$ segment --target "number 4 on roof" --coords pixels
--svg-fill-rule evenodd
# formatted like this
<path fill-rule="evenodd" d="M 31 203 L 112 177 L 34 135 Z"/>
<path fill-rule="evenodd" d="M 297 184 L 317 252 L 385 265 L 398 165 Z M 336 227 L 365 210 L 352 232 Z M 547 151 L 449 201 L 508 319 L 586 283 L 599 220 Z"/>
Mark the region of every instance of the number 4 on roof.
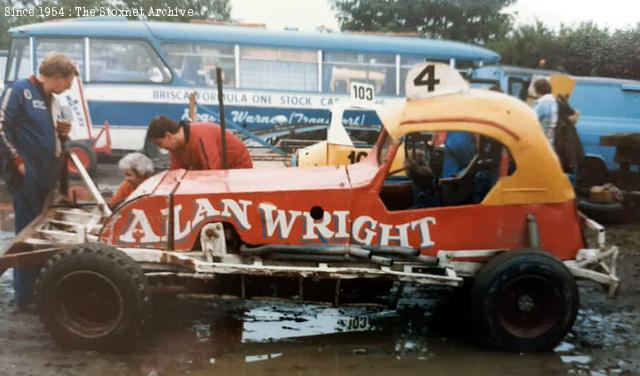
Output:
<path fill-rule="evenodd" d="M 448 64 L 432 62 L 427 62 L 414 66 L 408 73 L 405 86 L 406 88 L 406 96 L 408 100 L 416 100 L 451 94 L 463 93 L 469 91 L 469 86 L 460 73 Z"/>

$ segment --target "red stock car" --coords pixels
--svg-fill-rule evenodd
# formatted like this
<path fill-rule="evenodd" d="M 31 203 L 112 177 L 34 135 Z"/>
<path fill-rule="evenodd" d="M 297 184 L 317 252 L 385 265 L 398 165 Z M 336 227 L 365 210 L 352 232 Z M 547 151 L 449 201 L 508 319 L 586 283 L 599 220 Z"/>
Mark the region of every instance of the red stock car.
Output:
<path fill-rule="evenodd" d="M 195 171 L 178 170 L 163 172 L 148 179 L 111 214 L 94 187 L 96 203 L 53 204 L 0 253 L 0 269 L 26 265 L 42 266 L 37 286 L 37 299 L 43 322 L 55 340 L 64 346 L 105 349 L 119 348 L 139 333 L 148 317 L 150 294 L 165 292 L 203 292 L 220 297 L 257 298 L 285 298 L 296 302 L 325 301 L 336 305 L 373 302 L 391 288 L 407 284 L 449 286 L 456 289 L 469 288 L 468 315 L 477 334 L 490 346 L 511 351 L 549 350 L 563 338 L 573 324 L 579 304 L 575 277 L 588 278 L 608 286 L 612 294 L 619 283 L 615 271 L 617 247 L 605 247 L 603 228 L 578 213 L 574 193 L 532 111 L 520 101 L 498 93 L 470 90 L 460 76 L 446 65 L 428 63 L 409 72 L 407 105 L 387 120 L 375 146 L 366 158 L 354 165 L 301 168 L 270 168 L 247 170 Z M 464 132 L 473 136 L 475 155 L 452 176 L 441 176 L 443 162 L 452 153 L 432 145 L 434 132 Z M 390 169 L 396 153 L 405 153 L 408 178 Z M 583 229 L 596 229 L 598 243 L 590 249 L 585 243 Z M 422 174 L 410 173 L 417 165 Z"/>

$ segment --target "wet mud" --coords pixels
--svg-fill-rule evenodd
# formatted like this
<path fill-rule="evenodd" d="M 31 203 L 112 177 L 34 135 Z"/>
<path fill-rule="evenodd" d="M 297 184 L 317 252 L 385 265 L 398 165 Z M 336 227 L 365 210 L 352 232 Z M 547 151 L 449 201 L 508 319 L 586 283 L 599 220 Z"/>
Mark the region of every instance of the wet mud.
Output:
<path fill-rule="evenodd" d="M 328 374 L 351 375 L 470 375 L 640 375 L 640 224 L 607 228 L 608 241 L 621 247 L 619 274 L 623 282 L 616 298 L 608 298 L 600 286 L 587 282 L 580 282 L 581 306 L 576 324 L 566 338 L 554 351 L 535 354 L 501 353 L 482 349 L 468 333 L 468 324 L 446 310 L 446 293 L 430 290 L 408 290 L 401 301 L 400 310 L 348 308 L 257 302 L 219 302 L 177 297 L 161 297 L 154 300 L 154 317 L 147 331 L 133 351 L 117 354 L 88 351 L 66 351 L 56 346 L 44 330 L 36 314 L 16 312 L 12 301 L 11 272 L 6 272 L 0 279 L 0 375 L 101 375 L 105 374 L 134 375 L 323 375 Z M 115 189 L 115 168 L 100 172 L 101 189 Z M 7 241 L 13 235 L 3 231 L 0 241 Z M 10 213 L 4 221 L 11 221 Z"/>

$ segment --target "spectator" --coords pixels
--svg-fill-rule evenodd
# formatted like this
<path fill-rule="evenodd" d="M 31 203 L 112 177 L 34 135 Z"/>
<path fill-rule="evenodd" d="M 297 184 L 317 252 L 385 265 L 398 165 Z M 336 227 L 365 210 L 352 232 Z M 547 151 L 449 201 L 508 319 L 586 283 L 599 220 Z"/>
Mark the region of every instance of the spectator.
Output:
<path fill-rule="evenodd" d="M 119 168 L 122 172 L 125 178 L 114 195 L 111 199 L 109 205 L 112 208 L 116 206 L 127 198 L 140 184 L 154 173 L 154 167 L 152 161 L 143 154 L 137 152 L 128 154 L 119 161 Z"/>
<path fill-rule="evenodd" d="M 41 63 L 38 76 L 34 76 L 14 82 L 5 92 L 0 107 L 0 155 L 2 156 L 3 174 L 13 195 L 13 203 L 15 215 L 15 233 L 17 234 L 41 213 L 47 197 L 55 188 L 60 172 L 61 143 L 68 135 L 71 129 L 70 122 L 56 121 L 58 105 L 55 96 L 69 89 L 78 72 L 74 64 L 65 56 L 61 54 L 47 56 Z M 24 310 L 32 303 L 34 286 L 39 268 L 29 267 L 14 268 L 14 283 L 15 300 L 19 310 Z"/>
<path fill-rule="evenodd" d="M 558 105 L 556 99 L 551 93 L 551 86 L 547 79 L 542 78 L 534 81 L 534 88 L 537 98 L 537 99 L 534 105 L 534 110 L 536 113 L 545 135 L 553 146 L 555 128 L 558 120 Z"/>

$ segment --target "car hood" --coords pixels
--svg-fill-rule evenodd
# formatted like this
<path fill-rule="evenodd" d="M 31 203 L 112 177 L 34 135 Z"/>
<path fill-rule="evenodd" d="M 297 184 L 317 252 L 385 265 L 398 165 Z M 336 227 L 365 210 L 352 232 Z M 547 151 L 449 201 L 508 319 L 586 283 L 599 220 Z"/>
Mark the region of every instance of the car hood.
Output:
<path fill-rule="evenodd" d="M 345 166 L 324 166 L 308 168 L 270 168 L 196 171 L 177 170 L 164 173 L 159 183 L 154 177 L 148 184 L 156 186 L 152 189 L 146 182 L 139 189 L 153 195 L 167 195 L 172 193 L 176 195 L 202 195 L 216 193 L 282 192 L 287 191 L 324 190 L 347 189 L 351 187 Z"/>

